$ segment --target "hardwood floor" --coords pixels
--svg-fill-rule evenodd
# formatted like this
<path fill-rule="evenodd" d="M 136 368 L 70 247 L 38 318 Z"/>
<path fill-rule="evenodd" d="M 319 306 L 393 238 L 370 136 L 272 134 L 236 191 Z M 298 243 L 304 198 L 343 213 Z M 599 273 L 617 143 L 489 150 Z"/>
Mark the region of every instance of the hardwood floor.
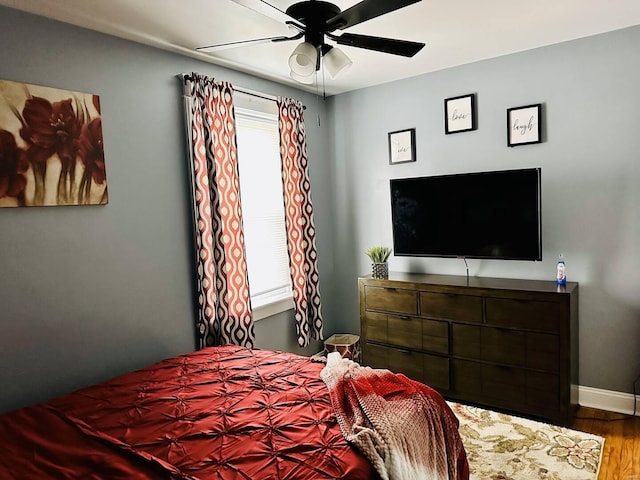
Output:
<path fill-rule="evenodd" d="M 604 411 L 586 407 L 580 407 L 572 425 L 573 429 L 599 435 L 605 438 L 605 442 L 600 472 L 597 480 L 640 480 L 640 417 Z"/>

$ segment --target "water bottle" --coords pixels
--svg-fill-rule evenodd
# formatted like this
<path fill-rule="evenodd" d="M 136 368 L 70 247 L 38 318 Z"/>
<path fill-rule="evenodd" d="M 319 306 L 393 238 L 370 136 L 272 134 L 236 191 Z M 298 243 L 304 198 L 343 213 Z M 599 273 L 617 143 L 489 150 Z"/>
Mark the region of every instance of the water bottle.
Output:
<path fill-rule="evenodd" d="M 557 265 L 557 284 L 562 286 L 566 285 L 566 274 L 565 263 L 563 258 L 563 254 L 559 254 L 559 259 Z"/>

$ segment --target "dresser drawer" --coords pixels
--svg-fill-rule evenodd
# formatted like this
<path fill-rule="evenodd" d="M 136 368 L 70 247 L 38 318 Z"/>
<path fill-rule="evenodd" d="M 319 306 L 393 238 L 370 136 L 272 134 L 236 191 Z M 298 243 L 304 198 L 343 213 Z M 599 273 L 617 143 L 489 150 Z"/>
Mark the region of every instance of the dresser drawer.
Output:
<path fill-rule="evenodd" d="M 413 315 L 417 314 L 418 299 L 418 295 L 417 291 L 400 289 L 371 286 L 365 286 L 365 306 L 366 310 L 371 310 L 382 311 L 401 314 Z"/>
<path fill-rule="evenodd" d="M 395 373 L 401 373 L 414 380 L 421 382 L 423 381 L 423 363 L 422 354 L 407 350 L 392 348 L 388 348 L 388 369 Z"/>
<path fill-rule="evenodd" d="M 521 369 L 506 367 L 483 366 L 483 398 L 493 404 L 506 408 L 512 408 L 516 405 L 525 412 L 532 414 L 557 415 L 559 407 L 559 380 L 557 376 L 528 371 Z"/>
<path fill-rule="evenodd" d="M 526 367 L 551 372 L 559 372 L 560 357 L 559 336 L 557 335 L 528 332 L 526 341 L 527 361 Z"/>
<path fill-rule="evenodd" d="M 423 382 L 423 377 L 424 355 L 418 352 L 391 347 L 366 343 L 363 364 L 375 368 L 387 369 L 395 373 L 401 373 L 416 381 Z M 448 383 L 448 363 L 445 367 L 441 361 L 446 359 L 439 359 L 429 364 L 430 370 L 438 381 L 442 384 Z M 445 374 L 447 378 L 446 383 L 444 379 Z"/>
<path fill-rule="evenodd" d="M 422 319 L 406 316 L 396 316 L 388 315 L 388 343 L 402 347 L 417 349 L 422 349 Z"/>
<path fill-rule="evenodd" d="M 462 398 L 472 399 L 476 401 L 482 401 L 482 365 L 479 363 L 468 361 L 455 359 L 451 360 L 453 369 L 452 380 L 452 389 L 455 395 Z"/>
<path fill-rule="evenodd" d="M 526 403 L 527 392 L 526 391 L 526 371 L 522 369 L 507 366 L 487 365 L 482 365 L 482 395 L 484 399 L 490 400 L 493 404 L 504 407 L 512 405 L 522 405 Z"/>
<path fill-rule="evenodd" d="M 557 335 L 481 326 L 457 324 L 452 324 L 452 352 L 454 356 L 480 360 L 499 364 L 530 368 L 550 372 L 557 372 L 559 368 L 559 339 Z"/>
<path fill-rule="evenodd" d="M 474 296 L 453 294 L 448 294 L 428 292 L 420 292 L 420 311 L 422 316 L 440 318 L 448 320 L 455 320 L 478 323 L 482 323 L 482 298 Z"/>
<path fill-rule="evenodd" d="M 490 328 L 470 325 L 454 324 L 452 328 L 453 341 L 452 352 L 455 356 L 515 366 L 524 366 L 527 358 L 526 343 L 526 332 L 514 331 L 506 329 Z"/>
<path fill-rule="evenodd" d="M 486 298 L 486 320 L 487 324 L 499 326 L 507 326 L 511 328 L 521 329 L 538 330 L 552 332 L 558 332 L 560 324 L 560 305 L 557 303 L 537 301 L 496 298 Z"/>
<path fill-rule="evenodd" d="M 524 370 L 508 367 L 504 367 L 461 360 L 453 360 L 453 390 L 455 395 L 473 399 L 478 402 L 489 402 L 494 405 L 501 406 L 507 406 L 514 401 L 521 405 L 526 401 L 526 374 Z"/>
<path fill-rule="evenodd" d="M 519 368 L 478 363 L 464 360 L 452 360 L 453 366 L 453 375 L 452 392 L 456 397 L 471 398 L 477 402 L 509 409 L 516 409 L 530 414 L 541 415 L 558 415 L 559 399 L 559 379 L 557 375 L 535 372 Z"/>
<path fill-rule="evenodd" d="M 524 366 L 527 358 L 526 343 L 526 332 L 505 329 L 482 327 L 481 336 L 482 347 L 481 358 L 482 360 L 501 364 L 517 366 Z"/>
<path fill-rule="evenodd" d="M 528 372 L 527 377 L 527 406 L 534 412 L 544 412 L 551 409 L 558 410 L 560 405 L 559 398 L 559 376 L 537 372 Z"/>
<path fill-rule="evenodd" d="M 388 339 L 387 331 L 388 331 L 387 315 L 373 312 L 368 312 L 364 315 L 366 319 L 364 327 L 364 334 L 367 341 L 371 341 L 383 343 L 387 343 Z"/>
<path fill-rule="evenodd" d="M 364 346 L 362 365 L 372 367 L 370 368 L 387 369 L 388 367 L 388 348 L 380 345 L 371 344 L 367 342 Z"/>
<path fill-rule="evenodd" d="M 463 357 L 473 359 L 481 359 L 482 352 L 481 327 L 473 325 L 452 324 L 452 355 L 459 357 Z"/>
<path fill-rule="evenodd" d="M 422 348 L 426 351 L 435 353 L 448 354 L 449 352 L 449 328 L 447 322 L 422 319 Z"/>
<path fill-rule="evenodd" d="M 423 383 L 424 383 L 433 388 L 444 390 L 449 390 L 450 386 L 450 362 L 449 358 L 426 354 L 423 354 Z"/>

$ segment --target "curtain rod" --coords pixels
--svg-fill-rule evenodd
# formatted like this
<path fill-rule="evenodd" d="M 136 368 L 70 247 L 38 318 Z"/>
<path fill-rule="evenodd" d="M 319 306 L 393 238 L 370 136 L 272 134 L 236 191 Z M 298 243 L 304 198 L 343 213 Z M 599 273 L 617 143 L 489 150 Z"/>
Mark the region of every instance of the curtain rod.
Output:
<path fill-rule="evenodd" d="M 244 87 L 234 86 L 234 90 L 239 92 L 242 93 L 260 98 L 267 99 L 265 100 L 277 101 L 277 97 L 272 95 L 259 92 L 245 88 Z"/>
<path fill-rule="evenodd" d="M 242 87 L 233 85 L 233 89 L 238 92 L 261 98 L 268 100 L 277 101 L 277 97 L 273 95 L 267 94 Z M 190 74 L 186 73 L 182 73 L 176 76 L 182 80 L 185 80 L 183 79 Z"/>
<path fill-rule="evenodd" d="M 264 93 L 238 86 L 233 85 L 234 92 L 235 91 L 256 97 L 276 102 L 278 97 L 276 96 Z M 186 73 L 182 73 L 176 76 L 181 79 L 179 80 L 183 81 L 185 76 L 190 75 Z M 303 105 L 303 109 L 306 110 L 306 105 Z"/>

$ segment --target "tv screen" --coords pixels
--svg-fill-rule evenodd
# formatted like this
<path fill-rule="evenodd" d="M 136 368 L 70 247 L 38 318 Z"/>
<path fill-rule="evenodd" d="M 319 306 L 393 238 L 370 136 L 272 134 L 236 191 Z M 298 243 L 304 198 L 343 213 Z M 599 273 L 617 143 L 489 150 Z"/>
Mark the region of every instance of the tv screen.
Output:
<path fill-rule="evenodd" d="M 390 179 L 391 202 L 394 254 L 401 256 L 463 257 L 470 258 L 522 260 L 542 260 L 541 231 L 541 168 L 522 169 L 399 179 Z"/>

